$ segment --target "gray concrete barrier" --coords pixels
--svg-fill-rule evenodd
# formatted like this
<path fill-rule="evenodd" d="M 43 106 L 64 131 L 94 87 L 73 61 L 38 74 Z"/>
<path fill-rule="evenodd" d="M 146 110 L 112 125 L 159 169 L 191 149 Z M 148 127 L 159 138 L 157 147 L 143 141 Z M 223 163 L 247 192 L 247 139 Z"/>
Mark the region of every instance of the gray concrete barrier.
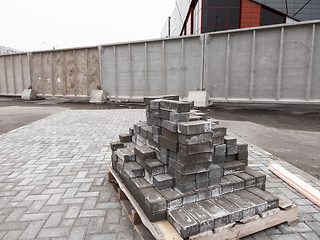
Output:
<path fill-rule="evenodd" d="M 212 101 L 233 102 L 263 102 L 320 103 L 320 70 L 318 66 L 320 65 L 320 21 L 306 23 L 278 25 L 225 32 L 208 34 L 206 38 L 205 53 L 205 87 L 208 91 Z"/>
<path fill-rule="evenodd" d="M 5 95 L 21 95 L 23 90 L 24 89 L 30 87 L 30 77 L 28 56 L 27 52 L 22 54 L 4 55 L 0 55 L 0 94 Z"/>
<path fill-rule="evenodd" d="M 31 84 L 37 95 L 50 96 L 90 96 L 92 90 L 98 90 L 97 86 L 101 85 L 100 80 L 100 75 L 99 54 L 98 47 L 93 48 L 75 49 L 70 49 L 59 51 L 36 52 L 30 53 L 30 68 Z"/>
<path fill-rule="evenodd" d="M 230 102 L 272 102 L 305 103 L 320 104 L 320 33 L 320 21 L 311 21 L 294 24 L 286 24 L 235 30 L 198 35 L 124 43 L 105 45 L 96 47 L 46 51 L 12 55 L 0 56 L 0 95 L 21 95 L 23 89 L 31 84 L 37 95 L 50 96 L 88 96 L 101 85 L 109 97 L 121 99 L 141 99 L 145 96 L 152 95 L 177 94 L 186 99 L 188 92 L 204 89 L 208 91 L 211 101 Z"/>
<path fill-rule="evenodd" d="M 196 89 L 201 88 L 201 84 L 203 61 L 203 44 L 204 35 L 200 36 L 195 36 L 180 38 L 171 38 L 151 41 L 114 45 L 101 46 L 102 85 L 104 89 L 110 97 L 123 98 L 143 98 L 143 96 L 169 94 L 178 94 L 182 97 L 187 97 L 189 91 Z"/>

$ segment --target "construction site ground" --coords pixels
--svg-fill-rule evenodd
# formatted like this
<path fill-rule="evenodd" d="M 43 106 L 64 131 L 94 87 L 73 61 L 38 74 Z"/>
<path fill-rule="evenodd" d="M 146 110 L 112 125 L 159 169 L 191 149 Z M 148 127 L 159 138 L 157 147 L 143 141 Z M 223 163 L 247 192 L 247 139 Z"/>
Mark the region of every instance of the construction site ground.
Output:
<path fill-rule="evenodd" d="M 110 102 L 103 104 L 89 104 L 87 99 L 48 98 L 30 102 L 24 102 L 14 97 L 0 97 L 0 164 L 0 195 L 0 238 L 5 239 L 29 238 L 46 239 L 139 239 L 121 206 L 116 195 L 105 178 L 110 160 L 111 151 L 109 147 L 110 142 L 117 139 L 119 134 L 127 132 L 134 122 L 145 119 L 144 105 L 140 103 L 128 103 Z M 320 191 L 320 110 L 318 105 L 239 104 L 217 103 L 208 108 L 208 116 L 220 120 L 220 124 L 227 127 L 230 133 L 249 143 L 249 166 L 266 174 L 267 178 L 266 190 L 278 196 L 283 200 L 290 201 L 298 205 L 299 223 L 295 226 L 280 225 L 244 238 L 247 239 L 320 239 L 320 207 L 314 204 L 270 172 L 267 168 L 270 163 L 278 163 Z"/>

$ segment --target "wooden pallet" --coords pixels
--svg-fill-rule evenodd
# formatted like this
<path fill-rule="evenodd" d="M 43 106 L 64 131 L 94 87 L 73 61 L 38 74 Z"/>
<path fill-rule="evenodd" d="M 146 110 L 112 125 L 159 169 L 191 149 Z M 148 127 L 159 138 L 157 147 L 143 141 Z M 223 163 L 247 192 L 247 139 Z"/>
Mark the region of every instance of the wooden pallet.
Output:
<path fill-rule="evenodd" d="M 238 239 L 283 223 L 293 224 L 297 222 L 297 206 L 294 204 L 285 202 L 280 199 L 279 208 L 271 210 L 236 223 L 231 224 L 209 231 L 190 237 L 190 240 L 212 240 Z M 118 197 L 122 205 L 140 238 L 144 240 L 150 240 L 154 239 L 159 240 L 183 240 L 177 232 L 167 220 L 151 223 L 139 205 L 133 197 L 120 178 L 113 169 L 109 165 L 108 180 L 118 194 Z"/>

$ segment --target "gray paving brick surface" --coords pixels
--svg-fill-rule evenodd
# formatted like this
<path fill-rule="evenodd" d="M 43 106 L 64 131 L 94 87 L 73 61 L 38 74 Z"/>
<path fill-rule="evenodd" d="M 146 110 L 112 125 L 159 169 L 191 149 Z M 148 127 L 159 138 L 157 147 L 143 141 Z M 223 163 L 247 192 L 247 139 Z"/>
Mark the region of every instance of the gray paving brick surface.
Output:
<path fill-rule="evenodd" d="M 119 202 L 115 193 L 105 178 L 111 158 L 110 142 L 118 139 L 118 135 L 127 132 L 134 122 L 145 119 L 145 110 L 127 109 L 125 110 L 67 110 L 4 134 L 0 136 L 0 239 L 112 239 L 139 239 Z M 291 227 L 283 224 L 245 238 L 248 239 L 320 239 L 320 208 L 272 174 L 266 167 L 271 163 L 278 163 L 316 188 L 320 190 L 320 180 L 316 179 L 285 162 L 276 159 L 267 152 L 249 143 L 249 166 L 267 175 L 267 190 L 284 199 L 293 202 L 298 205 L 299 217 L 299 225 Z"/>

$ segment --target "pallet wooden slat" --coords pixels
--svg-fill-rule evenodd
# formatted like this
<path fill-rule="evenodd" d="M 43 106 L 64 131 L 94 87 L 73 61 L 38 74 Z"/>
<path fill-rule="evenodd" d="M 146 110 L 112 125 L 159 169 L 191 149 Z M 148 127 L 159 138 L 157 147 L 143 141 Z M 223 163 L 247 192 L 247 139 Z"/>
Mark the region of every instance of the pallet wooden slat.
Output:
<path fill-rule="evenodd" d="M 161 236 L 154 227 L 149 220 L 139 205 L 131 194 L 130 192 L 122 182 L 120 178 L 112 168 L 113 167 L 109 166 L 109 170 L 112 175 L 117 182 L 122 191 L 123 191 L 132 205 L 139 215 L 144 226 L 151 232 L 155 239 L 159 240 L 163 240 Z"/>
<path fill-rule="evenodd" d="M 250 235 L 285 222 L 289 223 L 294 222 L 297 218 L 297 206 L 291 203 L 287 203 L 281 200 L 279 208 L 265 212 L 248 221 L 242 221 L 243 223 L 238 222 L 227 228 L 223 229 L 224 228 L 214 229 L 213 231 L 209 231 L 190 237 L 190 240 L 209 240 L 216 239 L 214 240 L 236 239 Z M 127 213 L 137 232 L 141 239 L 178 240 L 182 240 L 181 236 L 180 236 L 170 223 L 166 220 L 151 223 L 131 194 L 122 182 L 120 178 L 111 167 L 109 167 L 110 173 L 114 177 L 111 183 L 117 182 L 118 187 L 115 191 L 119 193 L 119 188 L 127 198 L 120 201 L 121 203 Z M 108 176 L 108 179 L 112 179 Z M 139 220 L 141 220 L 141 224 Z"/>
<path fill-rule="evenodd" d="M 285 222 L 290 222 L 294 221 L 297 217 L 297 205 L 292 205 L 291 209 L 285 210 L 281 210 L 273 215 L 266 218 L 259 218 L 254 221 L 250 222 L 244 224 L 238 223 L 233 227 L 220 232 L 216 233 L 212 231 L 207 232 L 194 236 L 190 237 L 190 240 L 210 240 L 214 239 L 217 240 L 234 239 L 238 239 L 252 234 L 269 228 Z"/>

